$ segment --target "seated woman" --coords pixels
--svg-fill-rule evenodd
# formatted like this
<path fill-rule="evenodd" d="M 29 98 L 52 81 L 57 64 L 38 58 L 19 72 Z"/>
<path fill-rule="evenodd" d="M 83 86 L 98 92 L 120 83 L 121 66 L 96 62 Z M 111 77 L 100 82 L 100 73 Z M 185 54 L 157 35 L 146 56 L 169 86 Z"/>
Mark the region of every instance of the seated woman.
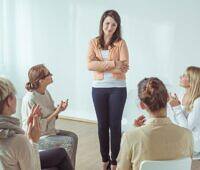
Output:
<path fill-rule="evenodd" d="M 150 117 L 145 123 L 145 125 L 133 129 L 124 133 L 122 140 L 122 143 L 119 156 L 119 162 L 117 166 L 117 170 L 139 170 L 140 163 L 144 160 L 169 160 L 178 159 L 184 157 L 191 157 L 193 148 L 192 143 L 192 136 L 191 132 L 187 129 L 183 128 L 172 123 L 168 117 L 167 119 L 166 107 L 167 109 L 168 94 L 167 90 L 162 81 L 157 78 L 144 78 L 138 85 L 138 95 L 140 100 L 140 104 L 141 108 L 146 110 L 149 113 Z M 136 122 L 141 123 L 137 125 L 142 125 L 144 121 L 144 117 L 141 116 Z"/>
<path fill-rule="evenodd" d="M 200 68 L 192 66 L 187 68 L 185 73 L 180 77 L 180 84 L 184 89 L 185 87 L 185 92 L 181 101 L 178 98 L 176 94 L 174 96 L 170 96 L 169 104 L 170 104 L 174 113 L 174 119 L 177 124 L 188 129 L 192 131 L 194 143 L 194 154 L 196 154 L 200 153 Z"/>
<path fill-rule="evenodd" d="M 39 121 L 40 109 L 38 105 L 33 107 L 31 110 L 27 120 L 28 129 L 27 132 L 27 137 L 24 132 L 20 127 L 20 121 L 16 118 L 10 116 L 15 113 L 16 109 L 16 99 L 15 95 L 16 91 L 12 83 L 8 80 L 4 78 L 0 77 L 0 170 L 41 170 L 41 168 L 56 168 L 62 170 L 68 169 L 73 170 L 73 168 L 69 160 L 68 156 L 63 148 L 58 148 L 46 151 L 40 152 L 40 157 L 39 159 L 38 146 L 38 142 L 41 134 Z M 41 158 L 41 163 L 39 162 Z"/>
<path fill-rule="evenodd" d="M 39 149 L 44 150 L 51 148 L 60 147 L 61 147 L 65 148 L 68 154 L 72 161 L 72 164 L 75 165 L 75 159 L 77 144 L 77 139 L 78 141 L 77 135 L 71 132 L 60 130 L 56 130 L 55 127 L 55 122 L 60 112 L 65 110 L 68 104 L 68 101 L 61 101 L 59 105 L 56 107 L 54 107 L 54 103 L 50 94 L 47 89 L 47 86 L 53 82 L 52 78 L 52 74 L 50 72 L 44 65 L 41 64 L 33 66 L 28 73 L 29 81 L 26 85 L 26 88 L 28 91 L 23 98 L 22 103 L 22 109 L 21 111 L 22 115 L 22 119 L 23 129 L 26 130 L 27 128 L 27 119 L 29 115 L 31 108 L 36 104 L 40 105 L 41 109 L 40 123 L 42 136 L 47 135 L 49 135 L 44 138 L 41 138 L 39 142 Z"/>

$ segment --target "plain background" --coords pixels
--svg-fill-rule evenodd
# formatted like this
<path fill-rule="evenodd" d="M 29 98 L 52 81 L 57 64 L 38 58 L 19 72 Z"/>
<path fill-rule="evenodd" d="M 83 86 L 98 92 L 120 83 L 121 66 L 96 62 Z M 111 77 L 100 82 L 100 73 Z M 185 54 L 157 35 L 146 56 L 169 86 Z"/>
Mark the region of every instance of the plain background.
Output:
<path fill-rule="evenodd" d="M 70 104 L 67 110 L 62 114 L 68 116 L 96 120 L 96 116 L 94 110 L 91 95 L 92 74 L 87 69 L 87 57 L 88 43 L 90 39 L 98 35 L 99 24 L 100 18 L 103 12 L 108 9 L 114 9 L 118 11 L 121 17 L 122 23 L 122 34 L 128 45 L 130 56 L 130 69 L 127 75 L 127 80 L 128 96 L 124 114 L 124 121 L 132 119 L 142 113 L 138 106 L 137 91 L 137 83 L 145 77 L 156 76 L 163 80 L 170 91 L 180 92 L 178 85 L 180 76 L 188 66 L 193 65 L 200 66 L 200 54 L 199 50 L 200 44 L 200 1 L 196 0 L 134 0 L 119 1 L 113 0 L 0 0 L 0 74 L 4 75 L 12 80 L 17 88 L 18 94 L 18 98 L 21 99 L 25 92 L 24 86 L 27 79 L 27 73 L 29 68 L 34 65 L 42 63 L 46 65 L 53 74 L 54 83 L 48 87 L 53 97 L 56 104 L 62 99 L 69 99 Z"/>

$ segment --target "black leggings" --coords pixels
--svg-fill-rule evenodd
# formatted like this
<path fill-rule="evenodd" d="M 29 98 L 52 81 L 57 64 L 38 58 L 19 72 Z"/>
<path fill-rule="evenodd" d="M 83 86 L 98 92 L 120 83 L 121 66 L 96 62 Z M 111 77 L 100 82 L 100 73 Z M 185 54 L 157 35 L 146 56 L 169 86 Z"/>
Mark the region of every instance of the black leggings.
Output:
<path fill-rule="evenodd" d="M 53 148 L 55 149 L 50 149 L 43 151 L 41 151 L 39 152 L 41 164 L 41 169 L 46 169 L 55 167 L 59 170 L 74 170 L 73 165 L 72 167 L 71 161 L 67 153 L 64 148 Z"/>
<path fill-rule="evenodd" d="M 121 133 L 121 123 L 123 111 L 127 95 L 127 92 L 125 87 L 123 88 L 93 88 L 92 91 L 92 95 L 96 113 L 97 114 L 98 124 L 98 133 L 100 145 L 100 150 L 103 162 L 107 162 L 110 158 L 109 153 L 109 130 L 110 128 L 111 136 L 111 164 L 116 165 L 117 163 L 116 159 L 118 155 L 120 149 Z"/>

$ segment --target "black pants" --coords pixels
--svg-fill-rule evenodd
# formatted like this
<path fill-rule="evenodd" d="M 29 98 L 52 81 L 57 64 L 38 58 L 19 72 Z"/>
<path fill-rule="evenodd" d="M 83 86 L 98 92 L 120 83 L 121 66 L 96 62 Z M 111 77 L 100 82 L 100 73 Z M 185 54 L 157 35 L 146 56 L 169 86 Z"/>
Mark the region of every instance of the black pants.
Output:
<path fill-rule="evenodd" d="M 95 110 L 97 115 L 98 125 L 98 131 L 100 146 L 100 150 L 103 162 L 107 162 L 110 158 L 109 153 L 109 130 L 110 128 L 111 140 L 111 164 L 116 165 L 117 163 L 116 159 L 118 155 L 120 149 L 121 135 L 121 123 L 123 111 L 127 95 L 127 92 L 125 87 L 123 88 L 92 88 L 92 94 Z"/>
<path fill-rule="evenodd" d="M 46 151 L 41 151 L 39 152 L 40 156 L 41 165 L 41 169 L 44 169 L 56 167 L 59 170 L 74 170 L 73 165 L 72 167 L 71 161 L 67 153 L 64 148 L 53 148 L 55 149 L 44 150 Z"/>

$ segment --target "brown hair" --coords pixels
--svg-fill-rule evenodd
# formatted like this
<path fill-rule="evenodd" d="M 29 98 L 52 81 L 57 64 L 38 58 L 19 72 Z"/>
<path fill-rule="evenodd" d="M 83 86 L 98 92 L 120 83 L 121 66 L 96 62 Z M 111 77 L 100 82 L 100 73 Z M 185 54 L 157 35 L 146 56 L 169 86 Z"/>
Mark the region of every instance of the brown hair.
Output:
<path fill-rule="evenodd" d="M 138 87 L 138 96 L 142 102 L 146 104 L 148 106 L 149 110 L 153 112 L 158 111 L 161 109 L 166 108 L 168 99 L 168 93 L 166 88 L 162 81 L 155 77 L 150 77 L 152 78 L 146 78 L 139 82 Z"/>
<path fill-rule="evenodd" d="M 1 77 L 0 78 L 0 114 L 2 114 L 4 107 L 4 105 L 9 97 L 11 97 L 16 94 L 16 91 L 13 85 L 8 79 Z"/>
<path fill-rule="evenodd" d="M 121 20 L 119 14 L 118 15 L 117 11 L 113 10 L 108 10 L 104 12 L 101 18 L 100 23 L 99 30 L 99 34 L 98 39 L 99 47 L 103 49 L 105 48 L 104 36 L 103 27 L 103 23 L 106 17 L 110 16 L 111 17 L 115 20 L 117 24 L 117 28 L 112 37 L 109 43 L 109 45 L 113 46 L 113 44 L 116 40 L 117 41 L 121 40 Z"/>
<path fill-rule="evenodd" d="M 186 111 L 190 112 L 192 110 L 194 101 L 199 97 L 200 97 L 200 69 L 199 67 L 191 66 L 186 69 L 187 77 L 188 75 L 190 85 L 188 93 L 189 97 L 188 95 L 188 101 L 186 103 L 186 108 L 185 106 Z"/>
<path fill-rule="evenodd" d="M 28 74 L 29 82 L 27 82 L 25 88 L 29 91 L 33 91 L 39 88 L 39 80 L 43 79 L 45 76 L 45 71 L 48 69 L 42 64 L 38 64 L 40 65 L 36 65 L 30 68 Z"/>

